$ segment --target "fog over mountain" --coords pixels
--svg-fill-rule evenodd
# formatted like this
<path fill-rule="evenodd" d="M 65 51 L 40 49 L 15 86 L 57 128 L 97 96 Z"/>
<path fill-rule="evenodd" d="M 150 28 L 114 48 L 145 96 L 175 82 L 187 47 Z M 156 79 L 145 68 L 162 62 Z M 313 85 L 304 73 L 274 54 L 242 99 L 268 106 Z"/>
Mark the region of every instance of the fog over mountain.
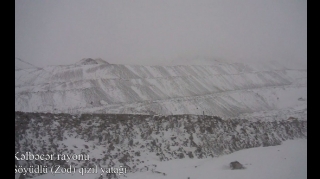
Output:
<path fill-rule="evenodd" d="M 119 0 L 115 1 L 59 0 L 52 1 L 48 0 L 15 0 L 15 56 L 38 66 L 43 67 L 50 65 L 64 65 L 73 64 L 84 58 L 101 58 L 113 64 L 148 65 L 196 65 L 211 64 L 216 60 L 227 62 L 258 63 L 269 61 L 277 61 L 287 65 L 307 69 L 307 1 L 301 0 L 244 0 L 240 1 L 228 0 L 196 0 L 153 1 L 145 0 L 127 1 Z"/>

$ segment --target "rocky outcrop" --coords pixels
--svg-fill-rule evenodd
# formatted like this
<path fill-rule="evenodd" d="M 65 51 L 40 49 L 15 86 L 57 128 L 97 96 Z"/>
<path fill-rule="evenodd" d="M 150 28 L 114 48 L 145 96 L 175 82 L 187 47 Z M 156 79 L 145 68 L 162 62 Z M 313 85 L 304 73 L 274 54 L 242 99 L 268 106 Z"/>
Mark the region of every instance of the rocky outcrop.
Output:
<path fill-rule="evenodd" d="M 83 58 L 83 59 L 76 63 L 75 64 L 76 66 L 87 65 L 102 64 L 109 64 L 109 63 L 105 61 L 100 58 L 93 59 L 91 58 Z"/>
<path fill-rule="evenodd" d="M 235 161 L 230 163 L 230 167 L 232 170 L 237 169 L 244 169 L 244 166 L 240 163 L 241 162 Z"/>

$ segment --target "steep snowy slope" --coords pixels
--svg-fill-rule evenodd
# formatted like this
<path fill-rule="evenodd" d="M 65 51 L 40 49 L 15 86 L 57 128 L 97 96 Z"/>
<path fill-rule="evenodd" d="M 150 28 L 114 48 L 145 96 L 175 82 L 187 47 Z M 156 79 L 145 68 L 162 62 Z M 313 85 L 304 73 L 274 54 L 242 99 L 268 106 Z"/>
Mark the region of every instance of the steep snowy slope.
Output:
<path fill-rule="evenodd" d="M 42 69 L 31 68 L 25 69 L 16 69 L 15 106 L 16 111 L 35 112 L 50 112 L 57 113 L 61 112 L 76 113 L 80 112 L 101 113 L 129 113 L 152 114 L 199 114 L 203 113 L 225 117 L 234 117 L 245 116 L 250 118 L 251 114 L 256 115 L 267 112 L 271 119 L 279 117 L 276 112 L 290 116 L 306 118 L 307 104 L 307 70 L 301 70 L 287 69 L 277 64 L 267 65 L 250 65 L 237 63 L 229 64 L 225 63 L 209 66 L 148 66 L 120 65 L 105 63 L 100 59 L 85 59 L 74 65 L 49 67 Z"/>

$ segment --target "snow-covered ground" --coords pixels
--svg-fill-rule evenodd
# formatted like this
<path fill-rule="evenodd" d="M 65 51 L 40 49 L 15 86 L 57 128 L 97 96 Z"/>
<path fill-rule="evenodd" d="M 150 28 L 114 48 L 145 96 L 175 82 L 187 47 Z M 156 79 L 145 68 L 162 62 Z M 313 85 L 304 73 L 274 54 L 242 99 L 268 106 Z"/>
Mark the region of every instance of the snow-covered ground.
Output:
<path fill-rule="evenodd" d="M 200 166 L 199 162 L 210 161 L 214 156 L 214 161 L 220 157 L 245 149 L 263 146 L 277 146 L 288 140 L 307 138 L 307 121 L 293 119 L 286 121 L 260 121 L 254 122 L 243 119 L 222 120 L 218 117 L 202 115 L 171 115 L 167 116 L 149 115 L 103 114 L 87 114 L 77 115 L 65 114 L 33 113 L 15 112 L 16 127 L 15 150 L 21 154 L 28 152 L 35 154 L 55 154 L 54 159 L 39 161 L 16 160 L 16 165 L 24 167 L 41 165 L 51 167 L 58 164 L 65 168 L 71 166 L 78 169 L 97 166 L 104 168 L 126 166 L 129 175 L 133 177 L 139 172 L 144 172 L 171 177 L 172 171 L 161 166 L 171 166 L 180 170 L 180 162 L 189 164 L 183 167 L 195 165 Z M 72 159 L 72 161 L 57 158 L 57 155 L 72 155 L 84 154 L 91 157 L 86 160 L 81 160 Z M 230 162 L 218 161 L 217 166 L 225 166 Z M 36 172 L 28 171 L 29 177 L 39 176 Z M 248 162 L 242 158 L 235 158 L 231 160 L 239 160 L 239 162 Z M 95 173 L 90 176 L 95 177 L 101 173 Z M 292 150 L 287 147 L 284 151 Z M 104 175 L 103 179 L 108 178 Z"/>
<path fill-rule="evenodd" d="M 192 179 L 271 179 L 307 179 L 307 139 L 297 139 L 295 140 L 290 140 L 283 142 L 283 144 L 278 146 L 260 147 L 242 150 L 226 155 L 215 158 L 199 159 L 187 159 L 187 158 L 161 162 L 157 160 L 152 161 L 152 156 L 149 160 L 157 166 L 157 171 L 162 173 L 160 173 L 149 171 L 130 173 L 126 174 L 128 179 L 188 179 L 189 176 Z M 98 177 L 98 175 L 90 174 L 86 174 L 82 176 L 78 174 L 73 175 L 63 174 L 53 176 L 52 173 L 40 176 L 34 178 L 37 179 L 75 179 L 79 178 L 84 179 L 94 179 Z M 240 170 L 231 170 L 229 167 L 229 163 L 236 160 L 243 164 L 247 168 Z M 120 175 L 121 178 L 126 178 L 122 175 Z M 167 175 L 163 175 L 164 172 Z"/>
<path fill-rule="evenodd" d="M 189 159 L 175 160 L 166 162 L 158 163 L 158 170 L 167 174 L 167 176 L 158 176 L 150 172 L 148 173 L 137 173 L 128 175 L 128 178 L 133 179 L 164 178 L 177 179 L 186 179 L 190 176 L 190 179 L 265 179 L 302 179 L 307 178 L 307 140 L 300 139 L 302 140 L 293 140 L 285 141 L 282 145 L 270 147 L 260 147 L 243 150 L 216 158 L 210 159 L 199 159 L 193 160 Z M 246 169 L 240 170 L 230 170 L 229 165 L 231 161 L 238 161 L 245 165 Z"/>

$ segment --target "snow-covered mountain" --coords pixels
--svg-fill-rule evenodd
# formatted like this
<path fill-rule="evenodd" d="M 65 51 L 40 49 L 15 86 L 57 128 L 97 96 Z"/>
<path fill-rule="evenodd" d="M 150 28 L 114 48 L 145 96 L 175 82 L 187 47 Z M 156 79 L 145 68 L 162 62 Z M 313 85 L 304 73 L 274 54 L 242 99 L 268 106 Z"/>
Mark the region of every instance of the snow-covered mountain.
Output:
<path fill-rule="evenodd" d="M 203 171 L 202 160 L 210 161 L 217 167 L 224 167 L 235 155 L 229 155 L 229 160 L 222 160 L 221 156 L 249 148 L 272 146 L 278 145 L 289 139 L 307 138 L 307 70 L 299 69 L 289 69 L 275 63 L 269 64 L 247 64 L 218 62 L 212 65 L 145 66 L 110 64 L 100 59 L 86 58 L 75 64 L 60 66 L 51 66 L 44 68 L 37 68 L 31 64 L 25 67 L 16 67 L 15 106 L 15 149 L 16 155 L 28 154 L 46 154 L 54 156 L 49 160 L 27 160 L 16 158 L 16 171 L 39 166 L 50 168 L 57 166 L 64 168 L 72 167 L 77 170 L 98 168 L 97 173 L 87 173 L 81 177 L 93 179 L 116 178 L 155 178 L 181 178 L 182 175 L 163 167 L 164 163 L 175 164 L 188 159 L 188 165 Z M 68 178 L 69 174 L 55 175 L 43 172 L 42 177 L 30 170 L 25 177 L 53 178 L 57 177 Z M 100 173 L 104 169 L 121 166 L 126 169 L 126 175 Z M 71 157 L 89 157 L 86 159 L 59 159 L 58 156 Z M 247 175 L 260 165 L 255 162 L 253 166 L 248 166 Z M 205 178 L 188 172 L 185 176 L 195 178 Z M 275 172 L 276 176 L 282 176 L 282 172 Z M 16 173 L 16 178 L 23 177 L 20 173 Z M 301 159 L 306 160 L 304 154 Z M 301 166 L 306 167 L 305 162 Z M 282 162 L 285 158 L 278 161 Z"/>
<path fill-rule="evenodd" d="M 291 116 L 306 120 L 307 112 L 307 70 L 299 69 L 288 69 L 276 63 L 266 64 L 217 63 L 213 65 L 200 66 L 192 65 L 162 66 L 146 66 L 110 64 L 100 59 L 86 58 L 73 65 L 57 66 L 51 66 L 44 68 L 16 68 L 15 105 L 15 110 L 27 112 L 76 113 L 116 113 L 161 114 L 165 115 L 174 114 L 203 114 L 220 116 L 226 118 L 238 117 L 250 119 L 260 119 L 262 115 L 265 119 L 286 119 Z"/>

